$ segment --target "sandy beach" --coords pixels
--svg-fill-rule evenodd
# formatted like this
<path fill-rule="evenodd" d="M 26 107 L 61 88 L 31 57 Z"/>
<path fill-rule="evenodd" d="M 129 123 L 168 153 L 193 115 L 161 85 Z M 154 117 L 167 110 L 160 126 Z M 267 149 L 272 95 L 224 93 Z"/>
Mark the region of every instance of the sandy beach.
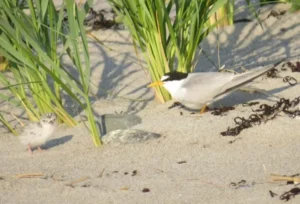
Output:
<path fill-rule="evenodd" d="M 292 100 L 300 95 L 299 84 L 293 86 L 283 82 L 282 77 L 291 76 L 300 81 L 300 72 L 293 72 L 289 69 L 281 70 L 283 62 L 277 67 L 279 78 L 259 77 L 250 85 L 264 90 L 275 96 L 267 96 L 261 93 L 250 93 L 238 91 L 223 99 L 214 103 L 210 108 L 232 106 L 236 108 L 219 117 L 208 112 L 204 114 L 191 114 L 188 110 L 177 108 L 167 109 L 174 101 L 161 104 L 154 100 L 154 91 L 146 87 L 150 80 L 140 65 L 131 43 L 129 31 L 108 29 L 92 32 L 105 43 L 105 47 L 90 40 L 90 51 L 92 67 L 92 76 L 93 108 L 97 116 L 119 112 L 134 114 L 142 118 L 142 123 L 132 128 L 161 134 L 160 138 L 143 143 L 114 146 L 106 145 L 95 148 L 89 133 L 82 122 L 73 129 L 61 125 L 47 144 L 43 152 L 34 151 L 33 155 L 29 154 L 16 137 L 0 126 L 0 204 L 52 203 L 155 204 L 203 204 L 253 204 L 284 203 L 286 197 L 287 203 L 300 203 L 300 196 L 292 193 L 288 197 L 285 193 L 291 191 L 300 193 L 300 187 L 286 182 L 275 182 L 270 179 L 270 174 L 289 175 L 300 174 L 299 150 L 300 138 L 300 117 L 292 118 L 280 112 L 276 118 L 244 130 L 237 136 L 223 136 L 219 133 L 235 126 L 234 117 L 248 117 L 262 104 L 274 105 L 278 97 Z M 289 6 L 282 4 L 262 8 L 260 14 L 264 31 L 256 21 L 238 23 L 218 30 L 220 45 L 219 51 L 221 63 L 227 69 L 244 67 L 248 69 L 275 64 L 281 59 L 295 63 L 299 60 L 300 46 L 300 13 L 287 13 L 277 17 L 269 16 L 271 10 L 286 10 Z M 207 56 L 200 56 L 196 72 L 217 71 L 218 57 L 216 41 L 218 31 L 214 30 L 201 45 Z M 20 125 L 10 114 L 11 106 L 2 102 L 1 110 L 6 118 L 20 130 Z M 21 110 L 12 110 L 24 123 L 28 122 L 25 113 Z M 95 2 L 95 8 L 107 8 L 107 2 L 103 0 Z M 260 102 L 253 106 L 243 106 L 242 103 Z M 84 114 L 79 109 L 76 117 L 79 121 L 79 114 Z M 67 67 L 69 62 L 65 57 L 63 62 Z"/>

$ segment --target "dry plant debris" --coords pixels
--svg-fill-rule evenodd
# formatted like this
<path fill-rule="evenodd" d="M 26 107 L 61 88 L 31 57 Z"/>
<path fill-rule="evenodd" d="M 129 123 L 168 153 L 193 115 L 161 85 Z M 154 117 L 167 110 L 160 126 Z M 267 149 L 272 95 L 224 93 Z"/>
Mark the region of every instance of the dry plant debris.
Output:
<path fill-rule="evenodd" d="M 272 69 L 266 73 L 267 77 L 270 78 L 278 78 L 279 77 L 278 74 L 279 71 L 275 68 Z"/>
<path fill-rule="evenodd" d="M 183 105 L 179 102 L 175 102 L 169 107 L 168 108 L 168 109 L 172 109 L 172 108 L 180 106 L 178 107 L 181 108 L 185 106 Z"/>
<path fill-rule="evenodd" d="M 278 195 L 278 194 L 275 193 L 270 190 L 269 191 L 270 195 L 272 198 Z"/>
<path fill-rule="evenodd" d="M 284 193 L 280 196 L 280 200 L 288 201 L 292 199 L 290 198 L 295 198 L 296 195 L 300 194 L 300 189 L 298 187 L 294 187 L 296 188 L 293 188 L 289 191 Z"/>
<path fill-rule="evenodd" d="M 297 80 L 293 77 L 289 76 L 285 76 L 283 79 L 283 82 L 288 83 L 292 86 L 296 85 L 297 84 Z"/>
<path fill-rule="evenodd" d="M 272 106 L 265 104 L 260 105 L 259 109 L 253 111 L 256 113 L 250 115 L 248 119 L 247 119 L 243 117 L 235 117 L 234 120 L 237 126 L 232 128 L 228 127 L 226 131 L 219 133 L 223 136 L 235 136 L 239 134 L 242 130 L 252 127 L 255 125 L 259 125 L 263 122 L 266 122 L 275 118 L 281 112 L 283 112 L 293 118 L 297 117 L 295 116 L 300 116 L 300 110 L 298 109 L 293 110 L 296 106 L 300 104 L 300 96 L 293 99 L 295 100 L 290 101 L 289 99 L 281 98 L 277 103 Z"/>
<path fill-rule="evenodd" d="M 280 175 L 276 174 L 271 174 L 270 176 L 271 180 L 276 182 L 278 181 L 283 182 L 281 181 L 286 181 L 288 185 L 289 184 L 299 184 L 300 182 L 300 178 L 299 176 L 300 174 L 296 174 L 291 176 Z M 296 195 L 300 194 L 300 188 L 295 187 L 288 191 L 283 193 L 284 194 L 280 195 L 279 199 L 285 201 L 285 202 L 291 200 L 293 197 L 294 199 Z M 277 195 L 277 194 L 271 191 L 269 191 L 271 197 L 273 197 Z"/>
<path fill-rule="evenodd" d="M 236 139 L 229 141 L 228 144 L 232 144 L 238 140 L 242 138 L 236 138 Z"/>
<path fill-rule="evenodd" d="M 88 176 L 85 177 L 83 177 L 81 178 L 68 183 L 65 185 L 73 188 L 76 187 L 74 185 L 83 181 L 85 181 L 91 178 Z"/>
<path fill-rule="evenodd" d="M 300 102 L 300 96 L 291 101 L 289 99 L 281 98 L 277 103 L 272 106 L 265 104 L 260 105 L 260 109 L 254 110 L 255 113 L 250 115 L 247 119 L 243 117 L 238 117 L 234 118 L 234 122 L 235 122 L 237 126 L 232 128 L 228 127 L 226 131 L 219 133 L 223 136 L 235 136 L 239 134 L 243 130 L 254 126 L 255 125 L 259 125 L 263 122 L 274 119 L 281 111 L 293 118 L 300 115 L 300 110 L 296 108 Z M 288 61 L 282 65 L 281 70 L 286 70 L 286 66 L 290 68 L 292 72 L 300 72 L 300 62 L 298 61 L 294 64 Z M 283 77 L 283 82 L 288 83 L 292 86 L 297 85 L 297 81 L 294 77 L 288 76 Z M 279 78 L 277 69 L 274 68 L 267 72 L 267 77 L 274 78 Z"/>
<path fill-rule="evenodd" d="M 86 183 L 82 185 L 80 186 L 82 187 L 91 187 L 93 185 L 90 183 Z"/>
<path fill-rule="evenodd" d="M 129 190 L 129 187 L 127 186 L 123 186 L 125 187 L 121 187 L 120 190 L 124 190 L 125 191 Z"/>
<path fill-rule="evenodd" d="M 27 174 L 18 174 L 13 176 L 13 177 L 18 179 L 23 178 L 39 178 L 45 175 L 42 173 L 29 173 Z"/>
<path fill-rule="evenodd" d="M 223 114 L 231 110 L 235 110 L 235 107 L 231 106 L 229 107 L 224 107 L 218 108 L 214 108 L 211 113 L 213 115 L 219 116 L 223 116 L 226 114 Z"/>
<path fill-rule="evenodd" d="M 139 171 L 135 170 L 133 172 L 132 170 L 132 175 L 130 176 L 136 176 L 138 172 Z"/>
<path fill-rule="evenodd" d="M 98 176 L 100 178 L 103 176 L 105 169 L 104 167 L 103 169 Z"/>
<path fill-rule="evenodd" d="M 299 184 L 300 182 L 300 177 L 297 177 L 297 175 L 287 176 L 283 175 L 271 174 L 270 176 L 272 181 L 282 181 L 293 182 L 295 184 Z"/>
<path fill-rule="evenodd" d="M 286 65 L 290 68 L 292 72 L 300 72 L 300 62 L 298 61 L 294 63 L 296 64 L 294 64 L 289 61 L 285 63 L 285 65 L 284 63 L 282 67 L 286 67 L 284 66 Z"/>
<path fill-rule="evenodd" d="M 143 188 L 142 192 L 145 193 L 150 192 L 150 189 L 148 188 Z"/>
<path fill-rule="evenodd" d="M 253 180 L 251 183 L 247 183 L 247 182 L 246 180 L 242 180 L 238 182 L 231 182 L 229 185 L 229 186 L 234 188 L 235 189 L 243 188 L 247 187 L 251 187 L 255 185 L 256 184 Z"/>

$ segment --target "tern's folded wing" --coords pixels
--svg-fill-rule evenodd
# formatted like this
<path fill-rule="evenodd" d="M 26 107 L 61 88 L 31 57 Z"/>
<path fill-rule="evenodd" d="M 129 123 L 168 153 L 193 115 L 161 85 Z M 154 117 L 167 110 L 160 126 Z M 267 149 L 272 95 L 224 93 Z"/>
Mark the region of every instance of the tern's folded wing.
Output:
<path fill-rule="evenodd" d="M 249 83 L 255 79 L 259 77 L 267 72 L 274 67 L 272 66 L 273 67 L 268 66 L 270 67 L 263 67 L 254 69 L 248 72 L 242 74 L 238 74 L 228 83 L 223 87 L 222 91 L 219 95 L 225 94 L 226 93 L 237 89 Z"/>
<path fill-rule="evenodd" d="M 201 73 L 193 73 L 189 74 L 187 79 L 186 81 L 182 86 L 182 88 L 185 88 L 187 93 L 189 93 L 189 100 L 192 101 L 209 101 L 211 100 L 222 91 L 223 87 L 231 81 L 236 76 L 232 73 L 210 72 L 205 72 Z"/>

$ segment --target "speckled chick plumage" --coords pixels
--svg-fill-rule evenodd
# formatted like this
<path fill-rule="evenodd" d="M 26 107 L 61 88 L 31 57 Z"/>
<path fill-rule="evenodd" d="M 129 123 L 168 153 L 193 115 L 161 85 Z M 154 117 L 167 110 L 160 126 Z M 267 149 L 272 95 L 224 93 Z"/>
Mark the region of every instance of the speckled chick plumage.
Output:
<path fill-rule="evenodd" d="M 21 135 L 20 136 L 20 140 L 22 144 L 30 146 L 32 148 L 39 147 L 45 144 L 47 141 L 53 134 L 56 128 L 56 124 L 57 116 L 53 113 L 48 113 L 41 116 L 40 121 L 39 123 L 31 123 L 25 127 Z"/>

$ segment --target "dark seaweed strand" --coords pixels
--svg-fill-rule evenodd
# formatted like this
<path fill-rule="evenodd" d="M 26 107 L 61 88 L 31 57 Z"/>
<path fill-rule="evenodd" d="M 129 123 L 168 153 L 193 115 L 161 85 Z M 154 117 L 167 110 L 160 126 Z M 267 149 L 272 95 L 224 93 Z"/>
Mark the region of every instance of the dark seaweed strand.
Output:
<path fill-rule="evenodd" d="M 278 113 L 282 111 L 283 112 L 293 118 L 297 117 L 295 116 L 300 116 L 300 110 L 292 110 L 290 109 L 300 104 L 300 96 L 293 99 L 295 100 L 290 101 L 289 99 L 281 98 L 277 103 L 272 106 L 265 104 L 260 105 L 259 109 L 253 111 L 257 113 L 255 113 L 249 116 L 249 118 L 247 119 L 243 117 L 238 117 L 234 118 L 234 122 L 235 122 L 237 126 L 232 128 L 228 127 L 226 131 L 219 133 L 223 136 L 236 136 L 243 130 L 251 127 L 254 125 L 260 125 L 262 121 L 263 122 L 266 122 L 275 118 Z"/>

